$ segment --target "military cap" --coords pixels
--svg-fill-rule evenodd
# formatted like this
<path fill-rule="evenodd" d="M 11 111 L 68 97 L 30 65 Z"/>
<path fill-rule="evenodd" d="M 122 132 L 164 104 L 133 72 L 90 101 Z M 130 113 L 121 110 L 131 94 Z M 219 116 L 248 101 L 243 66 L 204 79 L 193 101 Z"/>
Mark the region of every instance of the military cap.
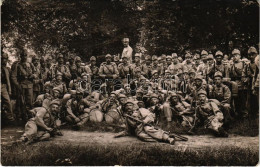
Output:
<path fill-rule="evenodd" d="M 141 72 L 141 68 L 140 67 L 136 67 L 134 71 L 137 72 Z"/>
<path fill-rule="evenodd" d="M 172 53 L 172 58 L 177 58 L 178 57 L 177 53 Z"/>
<path fill-rule="evenodd" d="M 96 57 L 94 56 L 93 55 L 90 59 L 90 61 L 96 61 Z"/>
<path fill-rule="evenodd" d="M 220 55 L 221 56 L 223 57 L 223 52 L 219 51 L 218 50 L 215 54 L 216 57 Z"/>
<path fill-rule="evenodd" d="M 141 59 L 141 53 L 136 53 L 134 57 L 140 57 Z"/>
<path fill-rule="evenodd" d="M 167 59 L 172 59 L 172 56 L 171 55 L 167 55 L 166 58 Z"/>
<path fill-rule="evenodd" d="M 199 90 L 197 94 L 199 95 L 203 94 L 207 96 L 207 92 L 205 90 L 201 89 L 202 90 Z"/>
<path fill-rule="evenodd" d="M 113 94 L 117 95 L 118 94 L 114 91 L 113 91 L 109 94 Z"/>
<path fill-rule="evenodd" d="M 156 70 L 154 70 L 150 73 L 153 75 L 157 73 L 158 75 L 158 71 Z"/>
<path fill-rule="evenodd" d="M 155 55 L 152 56 L 152 61 L 154 61 L 158 59 L 159 58 Z"/>
<path fill-rule="evenodd" d="M 208 52 L 204 50 L 202 50 L 201 55 L 208 55 Z"/>
<path fill-rule="evenodd" d="M 64 58 L 62 54 L 58 54 L 57 59 L 62 58 Z"/>
<path fill-rule="evenodd" d="M 60 106 L 58 105 L 60 105 L 60 100 L 59 99 L 55 99 L 50 102 L 50 106 L 55 104 L 56 105 Z"/>
<path fill-rule="evenodd" d="M 190 53 L 186 53 L 188 54 L 185 54 L 185 58 L 191 58 L 192 57 Z"/>
<path fill-rule="evenodd" d="M 116 62 L 120 60 L 119 56 L 118 55 L 114 55 L 114 61 Z"/>
<path fill-rule="evenodd" d="M 257 54 L 257 51 L 255 47 L 251 46 L 248 51 L 248 54 L 253 53 Z"/>
<path fill-rule="evenodd" d="M 160 57 L 159 56 L 157 60 L 160 61 L 163 59 Z"/>
<path fill-rule="evenodd" d="M 88 74 L 84 72 L 81 74 L 81 77 L 86 76 L 88 76 Z"/>
<path fill-rule="evenodd" d="M 45 59 L 47 60 L 51 60 L 54 59 L 50 56 L 49 56 Z"/>
<path fill-rule="evenodd" d="M 193 69 L 191 69 L 187 72 L 190 73 L 188 74 L 195 73 L 197 72 Z"/>
<path fill-rule="evenodd" d="M 81 58 L 78 56 L 75 57 L 75 62 L 81 62 Z"/>
<path fill-rule="evenodd" d="M 129 38 L 123 38 L 123 40 L 121 41 L 128 42 L 129 42 Z"/>
<path fill-rule="evenodd" d="M 232 52 L 232 55 L 239 54 L 240 56 L 240 51 L 238 49 L 234 49 Z"/>
<path fill-rule="evenodd" d="M 161 57 L 162 59 L 166 59 L 166 55 L 164 54 L 162 54 Z"/>
<path fill-rule="evenodd" d="M 201 80 L 202 82 L 203 78 L 202 75 L 199 74 L 195 76 L 194 80 Z"/>
<path fill-rule="evenodd" d="M 40 59 L 37 55 L 33 55 L 32 60 L 40 60 Z"/>
<path fill-rule="evenodd" d="M 51 85 L 50 81 L 46 82 L 45 82 L 43 87 L 46 88 L 47 87 L 51 87 Z"/>
<path fill-rule="evenodd" d="M 118 97 L 119 98 L 126 98 L 128 97 L 124 94 L 120 93 Z"/>
<path fill-rule="evenodd" d="M 60 72 L 57 72 L 56 74 L 56 78 L 58 76 L 62 76 L 64 75 Z"/>
<path fill-rule="evenodd" d="M 8 59 L 8 55 L 5 53 L 0 57 L 3 59 Z"/>
<path fill-rule="evenodd" d="M 210 53 L 207 57 L 208 60 L 211 60 L 209 59 L 213 60 L 214 58 L 215 57 L 211 54 Z"/>
<path fill-rule="evenodd" d="M 127 59 L 129 58 L 125 55 L 124 56 L 123 54 L 122 59 L 126 58 Z M 118 58 L 119 58 L 119 57 L 118 56 Z"/>
<path fill-rule="evenodd" d="M 149 55 L 148 54 L 145 58 L 145 60 L 151 60 L 151 56 Z"/>
<path fill-rule="evenodd" d="M 111 58 L 113 57 L 109 54 L 108 54 L 104 57 L 107 58 Z"/>
<path fill-rule="evenodd" d="M 190 72 L 186 69 L 184 69 L 182 73 L 188 73 Z"/>
<path fill-rule="evenodd" d="M 223 78 L 223 76 L 221 72 L 219 71 L 217 71 L 214 75 L 214 79 L 215 77 L 219 77 Z"/>
<path fill-rule="evenodd" d="M 195 52 L 194 59 L 200 59 L 200 55 L 196 53 Z"/>
<path fill-rule="evenodd" d="M 168 73 L 172 73 L 168 70 L 165 70 L 165 74 Z"/>
<path fill-rule="evenodd" d="M 181 63 L 183 61 L 182 57 L 178 57 L 178 59 Z"/>
<path fill-rule="evenodd" d="M 128 99 L 124 105 L 128 104 L 129 103 L 133 104 L 134 105 L 135 104 L 133 100 L 132 99 Z"/>
<path fill-rule="evenodd" d="M 175 97 L 173 96 L 178 97 L 178 95 L 176 94 L 177 93 L 172 91 L 170 95 L 171 97 Z"/>
<path fill-rule="evenodd" d="M 76 95 L 77 91 L 75 90 L 70 90 L 70 94 L 72 95 Z"/>
<path fill-rule="evenodd" d="M 153 98 L 157 98 L 158 99 L 159 98 L 157 94 L 153 93 L 150 95 L 151 100 Z"/>

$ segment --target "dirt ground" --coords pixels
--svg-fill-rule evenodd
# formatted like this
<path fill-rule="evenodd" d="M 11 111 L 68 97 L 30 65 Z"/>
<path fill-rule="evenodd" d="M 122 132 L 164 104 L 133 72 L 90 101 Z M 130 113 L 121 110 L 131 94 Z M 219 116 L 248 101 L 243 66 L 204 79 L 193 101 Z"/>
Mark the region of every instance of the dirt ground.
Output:
<path fill-rule="evenodd" d="M 232 134 L 227 138 L 217 138 L 213 136 L 209 135 L 193 136 L 183 135 L 188 138 L 188 142 L 180 141 L 176 141 L 174 146 L 164 143 L 145 143 L 152 146 L 157 145 L 167 145 L 174 148 L 183 149 L 191 148 L 202 149 L 206 149 L 210 147 L 215 147 L 236 146 L 242 148 L 259 149 L 259 136 L 253 137 L 233 135 Z M 56 137 L 47 142 L 51 143 L 60 144 L 68 143 L 77 145 L 81 145 L 84 143 L 90 143 L 102 145 L 106 146 L 109 145 L 121 145 L 119 146 L 125 145 L 125 146 L 134 144 L 139 145 L 143 145 L 144 143 L 136 138 L 130 136 L 118 138 L 113 138 L 116 133 L 106 132 L 94 132 L 80 131 L 66 130 L 62 130 L 63 136 Z M 17 128 L 8 127 L 10 128 L 5 128 L 1 130 L 1 145 L 9 145 L 20 137 L 23 132 L 23 128 Z"/>

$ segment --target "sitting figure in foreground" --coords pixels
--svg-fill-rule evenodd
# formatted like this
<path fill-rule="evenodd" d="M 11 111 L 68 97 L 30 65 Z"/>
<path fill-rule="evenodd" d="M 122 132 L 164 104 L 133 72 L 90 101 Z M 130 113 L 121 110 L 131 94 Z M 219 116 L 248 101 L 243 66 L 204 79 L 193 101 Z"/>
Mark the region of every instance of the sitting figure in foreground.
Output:
<path fill-rule="evenodd" d="M 61 122 L 58 117 L 58 114 L 60 110 L 59 105 L 60 107 L 60 103 L 59 100 L 53 100 L 50 104 L 49 110 L 43 107 L 38 107 L 31 110 L 29 111 L 35 116 L 32 118 L 26 123 L 25 128 L 25 132 L 20 139 L 24 142 L 30 143 L 34 142 L 39 141 L 49 140 L 51 136 L 59 135 L 63 135 L 62 134 L 59 130 L 60 125 L 61 127 Z"/>
<path fill-rule="evenodd" d="M 138 109 L 134 110 L 134 102 L 130 100 L 128 100 L 125 104 L 125 114 L 127 115 L 126 120 L 126 130 L 116 135 L 115 137 L 120 137 L 130 135 L 135 135 L 142 140 L 151 142 L 156 141 L 160 141 L 167 142 L 174 145 L 175 139 L 169 136 L 169 134 L 161 129 L 158 129 L 151 125 L 154 121 L 155 117 L 155 115 L 148 110 L 143 108 Z M 141 124 L 140 120 L 141 121 L 143 122 Z M 135 121 L 138 120 L 140 121 Z"/>

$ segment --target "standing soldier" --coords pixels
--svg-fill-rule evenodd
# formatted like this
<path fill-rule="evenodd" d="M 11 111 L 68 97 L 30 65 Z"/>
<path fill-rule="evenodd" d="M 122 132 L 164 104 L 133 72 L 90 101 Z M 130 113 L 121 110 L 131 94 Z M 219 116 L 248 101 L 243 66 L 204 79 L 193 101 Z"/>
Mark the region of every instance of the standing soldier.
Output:
<path fill-rule="evenodd" d="M 112 79 L 114 79 L 118 78 L 119 74 L 117 66 L 114 62 L 110 62 L 112 61 L 112 56 L 109 54 L 108 54 L 104 57 L 106 58 L 106 62 L 104 62 L 100 65 L 99 72 L 99 76 L 106 82 L 107 90 L 109 94 L 113 91 L 112 88 L 114 83 Z"/>
<path fill-rule="evenodd" d="M 6 67 L 8 60 L 8 55 L 4 53 L 1 58 L 1 92 L 2 106 L 1 110 L 5 115 L 7 119 L 7 121 L 14 121 L 13 112 L 11 103 L 10 98 L 11 92 L 10 77 L 10 72 L 8 68 Z M 7 107 L 6 108 L 6 110 L 3 110 L 3 106 Z M 1 120 L 4 122 L 4 119 Z"/>
<path fill-rule="evenodd" d="M 145 57 L 145 62 L 141 67 L 142 75 L 147 78 L 150 79 L 151 77 L 151 71 L 152 67 L 151 62 L 152 64 L 151 57 L 152 56 L 148 55 Z"/>
<path fill-rule="evenodd" d="M 38 95 L 41 93 L 43 86 L 44 83 L 42 77 L 41 64 L 40 66 L 39 60 L 40 60 L 38 56 L 34 55 L 32 58 L 32 65 L 34 69 L 34 72 L 35 78 L 33 82 L 33 101 L 35 101 Z"/>
<path fill-rule="evenodd" d="M 56 75 L 58 72 L 63 74 L 62 75 L 64 81 L 67 85 L 67 88 L 71 78 L 71 74 L 69 69 L 64 63 L 64 59 L 62 54 L 59 54 L 57 58 L 58 63 L 52 66 L 50 70 L 51 72 L 51 77 L 52 79 L 56 78 Z"/>
<path fill-rule="evenodd" d="M 133 50 L 129 45 L 129 38 L 123 38 L 122 42 L 124 47 L 124 49 L 123 49 L 121 58 L 126 57 L 127 57 L 130 64 L 132 63 L 132 56 Z"/>
<path fill-rule="evenodd" d="M 172 75 L 176 75 L 182 73 L 183 73 L 184 69 L 184 68 L 183 64 L 179 63 L 177 54 L 175 52 L 172 57 L 172 62 L 174 62 L 170 65 L 169 66 L 167 70 L 171 72 Z"/>
<path fill-rule="evenodd" d="M 92 56 L 90 59 L 90 63 L 89 67 L 91 71 L 92 75 L 92 79 L 91 77 L 92 80 L 98 77 L 99 68 L 96 66 L 96 57 Z"/>
<path fill-rule="evenodd" d="M 162 68 L 158 63 L 158 57 L 155 55 L 153 55 L 152 58 L 152 72 L 154 70 L 158 71 L 158 74 L 161 75 L 162 73 Z"/>
<path fill-rule="evenodd" d="M 52 57 L 50 56 L 49 56 L 46 58 L 45 67 L 42 67 L 42 77 L 44 80 L 44 82 L 49 81 L 51 81 L 52 78 L 51 77 L 50 70 L 52 65 L 53 65 L 52 61 Z"/>
<path fill-rule="evenodd" d="M 66 63 L 68 68 L 69 68 L 71 74 L 71 78 L 72 80 L 77 78 L 77 74 L 76 76 L 77 70 L 74 59 L 75 59 L 74 55 L 70 54 L 68 55 L 69 57 L 68 58 L 68 62 Z"/>
<path fill-rule="evenodd" d="M 233 63 L 230 69 L 230 74 L 231 80 L 236 82 L 238 86 L 238 96 L 236 97 L 234 97 L 235 109 L 237 113 L 238 115 L 239 113 L 240 118 L 244 118 L 247 117 L 246 106 L 246 93 L 245 86 L 243 81 L 244 77 L 242 77 L 243 69 L 244 71 L 245 66 L 244 62 L 241 61 L 240 57 L 240 52 L 238 49 L 234 49 L 232 52 L 233 59 Z"/>
<path fill-rule="evenodd" d="M 207 65 L 208 52 L 204 50 L 201 52 L 201 57 L 202 63 L 198 66 L 197 71 L 197 73 L 203 75 L 203 72 Z"/>
<path fill-rule="evenodd" d="M 231 109 L 230 102 L 231 104 L 231 92 L 229 88 L 221 82 L 223 77 L 221 72 L 217 71 L 214 76 L 214 83 L 213 88 L 211 94 L 209 94 L 209 98 L 213 99 L 217 99 L 220 102 L 221 106 L 220 106 L 222 113 L 223 111 L 224 119 L 224 124 L 226 124 L 226 125 L 230 123 L 231 117 L 230 113 Z"/>
<path fill-rule="evenodd" d="M 82 77 L 80 76 L 84 73 L 86 73 L 88 76 L 88 83 L 91 83 L 91 79 L 92 73 L 89 67 L 87 66 L 83 66 L 81 65 L 82 63 L 81 59 L 78 55 L 75 59 L 76 69 L 76 73 L 77 79 Z"/>
<path fill-rule="evenodd" d="M 32 108 L 33 104 L 33 82 L 36 77 L 35 77 L 33 69 L 32 64 L 28 63 L 27 60 L 27 55 L 23 52 L 19 55 L 21 56 L 21 60 L 17 65 L 12 72 L 11 77 L 11 79 L 13 83 L 16 87 L 19 92 L 17 97 L 18 97 L 17 101 L 18 107 L 17 106 L 19 116 L 17 116 L 27 121 L 28 117 L 28 111 Z"/>
<path fill-rule="evenodd" d="M 198 53 L 195 53 L 193 60 L 194 62 L 193 68 L 196 72 L 198 68 L 201 63 L 200 56 Z"/>
<path fill-rule="evenodd" d="M 167 55 L 166 58 L 166 62 L 167 70 L 168 68 L 172 63 L 172 56 L 171 55 Z M 177 57 L 177 59 L 178 59 L 178 58 Z"/>
<path fill-rule="evenodd" d="M 127 84 L 128 84 L 128 83 L 133 76 L 133 68 L 131 64 L 129 64 L 128 57 L 122 57 L 123 62 L 120 64 L 118 66 L 119 77 L 121 78 L 124 85 Z"/>
<path fill-rule="evenodd" d="M 215 54 L 215 61 L 216 59 L 215 70 L 213 71 L 217 72 L 218 71 L 222 73 L 224 78 L 229 78 L 229 64 L 224 64 L 223 61 L 223 53 L 221 51 L 217 51 Z"/>
<path fill-rule="evenodd" d="M 185 59 L 183 63 L 181 64 L 183 64 L 185 69 L 187 70 L 185 71 L 189 71 L 194 68 L 194 64 L 192 62 L 192 55 L 189 53 L 188 52 L 185 56 Z"/>
<path fill-rule="evenodd" d="M 141 64 L 142 66 L 141 61 L 141 53 L 136 53 L 134 57 L 134 59 L 133 68 L 140 67 L 141 69 Z"/>

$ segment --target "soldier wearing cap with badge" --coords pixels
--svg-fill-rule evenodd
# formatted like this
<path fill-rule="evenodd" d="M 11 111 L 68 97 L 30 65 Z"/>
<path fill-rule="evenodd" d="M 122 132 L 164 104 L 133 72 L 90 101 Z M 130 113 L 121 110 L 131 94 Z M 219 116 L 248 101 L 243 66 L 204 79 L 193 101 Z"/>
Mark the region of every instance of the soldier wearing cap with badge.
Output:
<path fill-rule="evenodd" d="M 96 65 L 96 58 L 97 57 L 93 56 L 90 58 L 90 62 L 89 67 L 91 71 L 92 75 L 92 79 L 91 77 L 92 80 L 98 77 L 99 73 L 98 75 L 99 71 L 99 69 Z"/>
<path fill-rule="evenodd" d="M 122 57 L 127 57 L 130 64 L 132 63 L 132 56 L 133 50 L 129 45 L 129 38 L 123 38 L 122 42 L 124 47 L 123 51 L 122 52 L 122 56 L 120 57 L 124 58 Z"/>
<path fill-rule="evenodd" d="M 51 72 L 51 77 L 52 79 L 56 78 L 56 76 L 58 72 L 61 73 L 63 78 L 64 82 L 66 82 L 66 84 L 69 84 L 71 78 L 71 74 L 69 69 L 64 63 L 64 58 L 62 54 L 59 54 L 57 58 L 58 63 L 52 66 L 50 70 Z"/>
<path fill-rule="evenodd" d="M 182 64 L 183 64 L 185 69 L 188 71 L 194 68 L 194 65 L 192 61 L 192 55 L 190 53 L 186 53 L 188 54 L 185 54 L 185 59 Z"/>
<path fill-rule="evenodd" d="M 184 69 L 184 67 L 182 63 L 179 63 L 177 54 L 175 53 L 173 53 L 172 58 L 172 62 L 174 62 L 170 65 L 169 66 L 167 70 L 171 72 L 172 75 L 176 75 L 182 73 L 183 73 Z"/>
<path fill-rule="evenodd" d="M 145 108 L 135 109 L 135 105 L 134 101 L 130 100 L 128 100 L 125 104 L 125 109 L 124 114 L 126 114 L 130 116 L 131 117 L 126 116 L 126 130 L 117 134 L 115 137 L 121 137 L 129 135 L 134 135 L 138 137 L 140 139 L 146 141 L 158 141 L 167 142 L 174 145 L 175 139 L 169 136 L 169 134 L 161 129 L 158 129 L 151 125 L 153 124 L 155 119 L 155 115 Z M 143 123 L 138 122 L 133 119 L 141 120 Z"/>
<path fill-rule="evenodd" d="M 233 59 L 233 63 L 230 68 L 230 75 L 231 81 L 235 81 L 237 83 L 238 87 L 238 96 L 236 97 L 234 97 L 235 109 L 240 118 L 244 118 L 248 116 L 248 112 L 246 110 L 246 102 L 247 96 L 246 83 L 247 85 L 245 78 L 246 80 L 246 76 L 243 76 L 243 72 L 246 67 L 246 64 L 240 60 L 241 57 L 240 52 L 238 49 L 234 49 L 232 52 Z"/>
<path fill-rule="evenodd" d="M 123 84 L 127 84 L 127 81 L 131 78 L 133 77 L 134 71 L 133 67 L 130 63 L 129 65 L 128 57 L 124 56 L 123 58 L 122 56 L 122 60 L 123 62 L 122 63 L 118 65 L 119 76 L 122 80 Z"/>
<path fill-rule="evenodd" d="M 158 57 L 155 55 L 153 55 L 152 58 L 152 69 L 150 70 L 154 71 L 152 70 L 157 70 L 159 75 L 161 75 L 162 71 L 162 67 L 159 65 L 158 61 Z"/>
<path fill-rule="evenodd" d="M 92 73 L 90 69 L 86 64 L 86 66 L 82 66 L 82 62 L 80 57 L 78 55 L 75 59 L 76 69 L 76 75 L 77 79 L 81 78 L 82 73 L 84 73 L 88 74 L 89 78 L 88 76 L 88 83 L 91 83 L 91 79 Z"/>
<path fill-rule="evenodd" d="M 26 122 L 28 118 L 28 113 L 29 109 L 31 109 L 33 105 L 33 83 L 36 76 L 34 73 L 35 72 L 32 64 L 27 62 L 27 54 L 23 52 L 20 53 L 21 59 L 21 61 L 17 63 L 17 67 L 16 65 L 12 70 L 11 78 L 12 82 L 15 86 L 17 89 L 17 102 L 18 118 L 23 118 Z"/>
<path fill-rule="evenodd" d="M 150 55 L 146 55 L 145 60 L 145 62 L 146 63 L 142 64 L 141 68 L 142 74 L 143 76 L 150 79 L 151 77 L 152 64 L 150 63 L 152 63 L 152 59 Z"/>
<path fill-rule="evenodd" d="M 10 68 L 9 70 L 6 66 L 8 61 L 8 55 L 4 53 L 3 53 L 1 57 L 1 90 L 2 108 L 2 113 L 4 113 L 7 120 L 8 121 L 13 122 L 14 120 L 12 107 L 10 98 L 11 92 L 10 75 Z M 3 110 L 4 105 L 6 108 L 6 110 Z M 2 121 L 4 120 L 2 116 Z"/>
<path fill-rule="evenodd" d="M 62 135 L 61 131 L 60 133 L 59 130 L 60 125 L 61 127 L 61 122 L 58 115 L 59 115 L 60 109 L 60 101 L 58 100 L 52 100 L 50 104 L 49 109 L 47 109 L 43 107 L 38 107 L 31 110 L 30 109 L 30 113 L 34 116 L 26 123 L 25 127 L 25 131 L 20 140 L 24 142 L 30 143 L 34 142 L 39 141 L 49 140 L 51 136 L 56 135 Z"/>
<path fill-rule="evenodd" d="M 154 93 L 150 95 L 149 102 L 149 111 L 155 114 L 155 121 L 154 121 L 156 125 L 158 124 L 161 117 L 161 113 L 163 112 L 162 108 L 164 107 L 160 104 L 160 100 L 158 95 Z"/>
<path fill-rule="evenodd" d="M 168 68 L 172 63 L 172 56 L 171 55 L 167 55 L 165 59 L 166 60 L 167 70 Z"/>
<path fill-rule="evenodd" d="M 221 105 L 221 111 L 223 112 L 224 118 L 224 123 L 228 124 L 231 119 L 232 119 L 230 114 L 231 108 L 230 104 L 231 102 L 231 92 L 229 88 L 225 85 L 222 82 L 223 76 L 221 72 L 217 71 L 214 76 L 214 83 L 213 88 L 210 94 L 209 93 L 209 98 L 211 99 L 215 99 L 219 101 Z"/>
<path fill-rule="evenodd" d="M 215 72 L 220 71 L 223 75 L 224 78 L 229 78 L 229 72 L 230 68 L 229 64 L 224 64 L 223 61 L 223 53 L 221 51 L 217 51 L 215 54 L 215 58 L 216 62 L 215 66 L 215 70 L 214 70 Z"/>
<path fill-rule="evenodd" d="M 114 62 L 110 62 L 112 61 L 112 56 L 109 54 L 108 54 L 104 57 L 106 58 L 106 62 L 104 62 L 100 65 L 99 72 L 99 76 L 104 79 L 114 79 L 118 78 L 119 73 L 118 70 L 117 66 Z"/>
<path fill-rule="evenodd" d="M 206 68 L 207 64 L 208 56 L 208 52 L 204 50 L 201 52 L 201 57 L 202 63 L 198 66 L 197 70 L 197 74 L 198 73 L 202 75 L 205 68 Z"/>
<path fill-rule="evenodd" d="M 134 69 L 137 67 L 140 67 L 140 69 L 142 65 L 141 62 L 141 55 L 143 54 L 139 53 L 136 53 L 134 57 L 134 63 L 132 64 Z"/>
<path fill-rule="evenodd" d="M 202 90 L 198 91 L 199 102 L 197 106 L 196 107 L 196 116 L 197 118 L 194 126 L 190 129 L 189 133 L 194 133 L 194 132 L 198 126 L 198 121 L 200 121 L 205 125 L 203 126 L 207 129 L 211 129 L 215 136 L 220 137 L 228 137 L 228 136 L 227 132 L 223 129 L 223 122 L 224 118 L 223 114 L 220 110 L 216 103 L 213 102 L 208 100 L 206 91 L 205 90 Z"/>

